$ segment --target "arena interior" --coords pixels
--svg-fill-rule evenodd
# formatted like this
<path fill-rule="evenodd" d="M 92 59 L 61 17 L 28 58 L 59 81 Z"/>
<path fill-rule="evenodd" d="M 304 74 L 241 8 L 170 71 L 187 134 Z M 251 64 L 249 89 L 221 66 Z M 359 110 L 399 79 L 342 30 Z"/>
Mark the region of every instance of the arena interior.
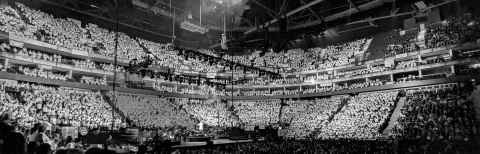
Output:
<path fill-rule="evenodd" d="M 0 0 L 0 154 L 195 154 L 226 153 L 251 154 L 384 153 L 388 154 L 425 153 L 467 154 L 480 152 L 480 81 L 480 1 L 476 0 Z"/>

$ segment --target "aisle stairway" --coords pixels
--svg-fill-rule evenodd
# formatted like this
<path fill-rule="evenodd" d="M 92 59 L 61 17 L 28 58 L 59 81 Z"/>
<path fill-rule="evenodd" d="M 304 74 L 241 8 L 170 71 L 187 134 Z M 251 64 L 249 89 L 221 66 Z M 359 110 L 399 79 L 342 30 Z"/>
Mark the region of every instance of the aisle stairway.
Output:
<path fill-rule="evenodd" d="M 401 97 L 397 103 L 397 104 L 390 118 L 387 126 L 382 132 L 382 134 L 387 135 L 389 135 L 392 131 L 401 115 L 402 115 L 401 110 L 404 106 L 406 101 L 406 97 Z"/>
<path fill-rule="evenodd" d="M 368 56 L 364 58 L 370 59 L 374 59 L 383 58 L 384 56 L 384 51 L 386 43 L 386 40 L 383 38 L 385 38 L 391 34 L 387 32 L 382 32 L 377 34 L 376 34 L 373 39 L 370 43 L 367 49 L 368 55 Z"/>
<path fill-rule="evenodd" d="M 330 123 L 332 121 L 336 114 L 338 114 L 348 103 L 351 98 L 346 98 L 348 99 L 344 99 L 338 108 L 334 113 L 329 116 L 331 117 L 329 117 L 327 122 Z"/>
<path fill-rule="evenodd" d="M 120 117 L 125 120 L 130 127 L 131 125 L 131 120 L 116 106 L 113 102 L 113 101 L 108 93 L 109 92 L 102 91 L 101 94 L 103 98 L 112 108 L 119 116 L 120 114 Z"/>
<path fill-rule="evenodd" d="M 330 115 L 327 121 L 327 124 L 331 122 L 335 116 L 337 114 L 347 105 L 350 99 L 350 96 L 349 98 L 345 98 L 334 113 Z M 315 128 L 314 131 L 312 131 L 311 135 L 316 138 L 319 134 L 322 128 Z"/>

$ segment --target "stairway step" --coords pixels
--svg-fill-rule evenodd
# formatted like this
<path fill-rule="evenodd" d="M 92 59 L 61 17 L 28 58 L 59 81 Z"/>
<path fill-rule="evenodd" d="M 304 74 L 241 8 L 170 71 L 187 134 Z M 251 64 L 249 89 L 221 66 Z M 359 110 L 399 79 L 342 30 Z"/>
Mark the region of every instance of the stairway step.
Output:
<path fill-rule="evenodd" d="M 402 115 L 401 110 L 404 106 L 405 105 L 406 97 L 401 97 L 398 102 L 389 120 L 387 127 L 383 130 L 382 134 L 387 135 L 391 134 L 393 129 L 396 125 L 398 120 L 401 116 Z"/>

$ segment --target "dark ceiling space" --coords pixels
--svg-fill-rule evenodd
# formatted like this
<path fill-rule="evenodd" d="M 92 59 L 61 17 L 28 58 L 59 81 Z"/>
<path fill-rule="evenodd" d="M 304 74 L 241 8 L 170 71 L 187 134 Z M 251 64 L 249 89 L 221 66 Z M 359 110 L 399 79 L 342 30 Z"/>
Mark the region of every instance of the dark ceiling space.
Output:
<path fill-rule="evenodd" d="M 406 12 L 415 11 L 414 3 L 419 0 L 274 0 L 132 0 L 23 0 L 28 4 L 58 16 L 78 19 L 84 22 L 92 22 L 114 31 L 117 17 L 120 23 L 119 30 L 134 36 L 140 36 L 158 42 L 171 42 L 175 33 L 175 45 L 193 48 L 219 48 L 220 37 L 223 32 L 225 19 L 229 51 L 234 52 L 244 51 L 246 49 L 262 49 L 266 47 L 271 47 L 277 50 L 318 45 L 327 42 L 341 41 L 347 39 L 351 39 L 372 33 L 394 28 L 402 28 L 402 19 L 410 18 L 416 14 L 411 14 L 368 22 L 352 23 L 352 22 L 384 16 L 394 15 Z M 180 23 L 187 21 L 209 29 L 208 33 L 202 34 L 180 29 Z M 422 0 L 428 5 L 438 4 L 449 0 Z M 313 40 L 313 43 L 294 44 L 300 40 Z M 263 24 L 276 19 L 274 23 L 267 25 Z M 311 5 L 302 9 L 298 9 L 306 5 Z M 467 4 L 471 1 L 462 3 Z"/>

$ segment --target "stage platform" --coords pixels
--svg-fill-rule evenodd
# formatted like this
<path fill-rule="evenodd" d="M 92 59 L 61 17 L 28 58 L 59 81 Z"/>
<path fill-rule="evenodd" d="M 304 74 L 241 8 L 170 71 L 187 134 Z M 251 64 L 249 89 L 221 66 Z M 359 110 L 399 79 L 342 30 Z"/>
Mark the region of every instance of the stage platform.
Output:
<path fill-rule="evenodd" d="M 213 145 L 231 144 L 240 143 L 246 143 L 253 142 L 253 140 L 252 139 L 244 140 L 238 140 L 222 139 L 218 139 L 216 140 L 211 140 L 213 141 Z M 207 145 L 207 143 L 205 142 L 184 142 L 179 145 L 172 146 L 172 148 L 188 148 L 199 147 Z M 263 139 L 258 139 L 258 141 L 263 141 Z"/>

